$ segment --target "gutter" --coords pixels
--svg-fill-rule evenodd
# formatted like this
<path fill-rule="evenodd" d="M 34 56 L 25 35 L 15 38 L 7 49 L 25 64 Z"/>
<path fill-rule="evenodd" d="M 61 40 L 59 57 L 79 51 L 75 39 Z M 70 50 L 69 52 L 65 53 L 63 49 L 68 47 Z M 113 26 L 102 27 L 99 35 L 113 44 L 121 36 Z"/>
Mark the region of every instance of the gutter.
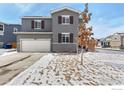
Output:
<path fill-rule="evenodd" d="M 32 34 L 30 35 L 35 34 L 53 34 L 53 32 L 13 32 L 13 34 L 20 35 L 26 34 L 24 35 Z"/>

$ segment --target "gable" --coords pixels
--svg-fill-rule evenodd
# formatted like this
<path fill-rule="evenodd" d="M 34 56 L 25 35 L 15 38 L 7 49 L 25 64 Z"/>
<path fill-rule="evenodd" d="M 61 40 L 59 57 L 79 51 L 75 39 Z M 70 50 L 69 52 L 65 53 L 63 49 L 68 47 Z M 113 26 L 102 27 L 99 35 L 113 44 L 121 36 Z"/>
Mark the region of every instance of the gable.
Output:
<path fill-rule="evenodd" d="M 77 10 L 71 8 L 65 7 L 63 8 L 62 8 L 54 10 L 51 11 L 51 14 L 60 12 L 64 11 L 68 11 L 80 14 L 81 12 Z"/>

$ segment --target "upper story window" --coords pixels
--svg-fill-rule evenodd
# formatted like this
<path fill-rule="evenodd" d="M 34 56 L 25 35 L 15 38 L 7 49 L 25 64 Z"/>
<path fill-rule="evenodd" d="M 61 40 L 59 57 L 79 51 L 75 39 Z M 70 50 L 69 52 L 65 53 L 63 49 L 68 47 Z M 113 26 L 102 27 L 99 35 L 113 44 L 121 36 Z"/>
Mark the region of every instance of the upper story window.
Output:
<path fill-rule="evenodd" d="M 0 24 L 0 31 L 4 31 L 4 25 L 2 24 Z"/>
<path fill-rule="evenodd" d="M 4 25 L 2 24 L 0 24 L 0 35 L 4 35 Z"/>
<path fill-rule="evenodd" d="M 15 26 L 13 29 L 14 32 L 17 32 L 18 30 Z"/>
<path fill-rule="evenodd" d="M 45 28 L 45 24 L 44 20 L 33 20 L 31 26 L 32 24 L 31 28 L 32 26 L 32 29 L 44 29 Z"/>
<path fill-rule="evenodd" d="M 41 29 L 41 20 L 34 20 L 34 28 L 37 29 Z"/>
<path fill-rule="evenodd" d="M 73 16 L 67 15 L 60 15 L 62 16 L 58 16 L 58 24 L 65 24 L 66 25 L 73 24 Z"/>
<path fill-rule="evenodd" d="M 68 15 L 62 15 L 62 24 L 70 24 L 70 16 Z"/>

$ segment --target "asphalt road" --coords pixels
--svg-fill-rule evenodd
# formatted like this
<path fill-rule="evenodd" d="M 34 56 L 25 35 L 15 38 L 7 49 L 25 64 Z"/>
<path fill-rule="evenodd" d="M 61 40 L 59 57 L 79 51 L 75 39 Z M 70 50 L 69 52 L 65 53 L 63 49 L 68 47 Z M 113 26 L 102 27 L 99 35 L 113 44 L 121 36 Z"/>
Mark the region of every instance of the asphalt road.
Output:
<path fill-rule="evenodd" d="M 124 54 L 124 50 L 115 50 L 103 49 L 96 49 L 96 52 L 102 53 L 115 54 Z"/>

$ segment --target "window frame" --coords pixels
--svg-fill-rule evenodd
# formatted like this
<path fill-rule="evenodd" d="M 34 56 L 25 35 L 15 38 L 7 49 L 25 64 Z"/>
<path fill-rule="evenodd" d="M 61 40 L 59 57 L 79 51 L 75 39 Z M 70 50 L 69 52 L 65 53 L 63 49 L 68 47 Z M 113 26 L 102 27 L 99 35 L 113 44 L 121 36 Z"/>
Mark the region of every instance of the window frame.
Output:
<path fill-rule="evenodd" d="M 61 33 L 61 43 L 70 43 L 70 33 Z M 68 42 L 67 40 L 68 37 Z"/>
<path fill-rule="evenodd" d="M 0 24 L 1 25 L 3 26 L 3 30 L 0 30 L 0 35 L 4 35 L 4 24 Z"/>
<path fill-rule="evenodd" d="M 43 20 L 34 20 L 34 29 L 37 30 L 41 30 L 41 21 Z M 40 23 L 40 27 L 36 27 L 36 22 L 39 24 Z M 38 22 L 39 22 L 39 23 L 38 23 Z"/>
<path fill-rule="evenodd" d="M 13 30 L 15 32 L 19 31 L 18 30 L 18 28 L 14 27 Z"/>
<path fill-rule="evenodd" d="M 62 25 L 70 25 L 70 15 L 61 15 L 62 19 Z M 69 20 L 69 22 L 66 21 Z M 64 21 L 65 21 L 65 22 L 64 23 Z"/>

